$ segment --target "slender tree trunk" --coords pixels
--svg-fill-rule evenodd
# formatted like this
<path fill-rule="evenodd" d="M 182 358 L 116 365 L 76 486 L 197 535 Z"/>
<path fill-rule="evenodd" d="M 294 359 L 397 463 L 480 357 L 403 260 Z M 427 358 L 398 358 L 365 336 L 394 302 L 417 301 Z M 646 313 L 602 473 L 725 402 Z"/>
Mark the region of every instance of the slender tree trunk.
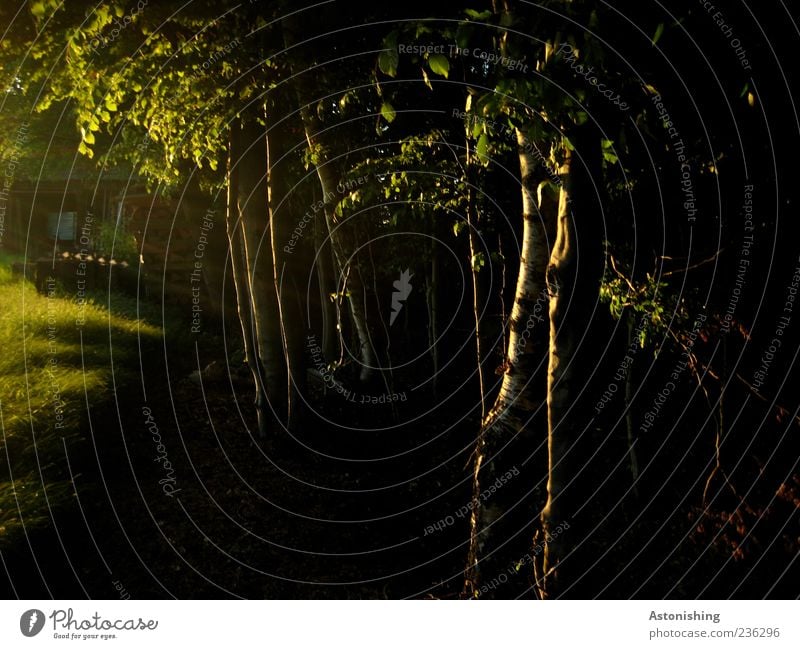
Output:
<path fill-rule="evenodd" d="M 267 158 L 266 139 L 263 128 L 251 118 L 243 124 L 239 150 L 233 161 L 238 167 L 237 207 L 241 222 L 248 280 L 248 294 L 252 317 L 252 328 L 258 360 L 254 365 L 258 367 L 258 392 L 256 402 L 260 434 L 265 436 L 270 428 L 270 420 L 276 417 L 280 421 L 285 421 L 287 413 L 286 371 L 280 321 L 280 313 L 274 279 L 273 258 L 268 227 L 267 170 Z"/>
<path fill-rule="evenodd" d="M 227 172 L 226 230 L 230 249 L 231 265 L 236 295 L 238 317 L 242 330 L 242 335 L 245 354 L 245 361 L 253 374 L 253 379 L 258 394 L 260 382 L 260 376 L 257 365 L 258 355 L 255 349 L 255 339 L 253 335 L 252 308 L 249 297 L 250 293 L 241 220 L 239 216 L 237 196 L 238 192 L 238 171 L 237 158 L 239 151 L 239 124 L 237 119 L 231 126 L 229 138 Z"/>
<path fill-rule="evenodd" d="M 325 202 L 324 210 L 337 265 L 336 293 L 346 293 L 349 307 L 358 341 L 361 366 L 358 379 L 363 383 L 368 383 L 376 377 L 379 360 L 368 324 L 366 305 L 366 290 L 358 260 L 353 254 L 357 246 L 354 235 L 352 223 L 338 221 L 335 214 L 339 177 L 332 163 L 326 159 L 321 159 L 316 166 Z M 304 123 L 309 144 L 313 148 L 321 147 L 313 119 L 309 118 L 310 110 L 304 108 Z"/>
<path fill-rule="evenodd" d="M 430 243 L 430 265 L 429 276 L 426 289 L 426 294 L 428 306 L 429 323 L 428 321 L 429 347 L 433 369 L 432 394 L 435 400 L 438 392 L 439 369 L 440 365 L 439 352 L 439 314 L 438 295 L 439 273 L 439 263 L 437 251 L 436 232 Z"/>
<path fill-rule="evenodd" d="M 319 293 L 322 333 L 322 350 L 324 358 L 329 362 L 338 361 L 341 352 L 339 342 L 340 329 L 341 325 L 335 303 L 331 297 L 335 292 L 333 261 L 327 227 L 322 214 L 322 218 L 314 218 L 314 247 L 317 255 L 315 261 Z"/>
<path fill-rule="evenodd" d="M 270 127 L 267 132 L 268 162 L 269 239 L 265 243 L 270 245 L 269 252 L 272 256 L 274 291 L 278 297 L 277 304 L 286 373 L 284 393 L 287 397 L 286 408 L 286 423 L 291 430 L 296 428 L 301 414 L 302 396 L 306 394 L 305 335 L 303 299 L 306 294 L 307 278 L 310 266 L 310 257 L 307 253 L 314 241 L 299 240 L 291 253 L 287 252 L 293 231 L 302 220 L 293 213 L 290 195 L 292 188 L 292 173 L 290 152 L 296 143 L 292 141 L 292 119 L 283 119 L 292 112 L 286 91 L 272 93 L 267 104 L 266 121 Z"/>
<path fill-rule="evenodd" d="M 481 296 L 478 259 L 480 245 L 478 239 L 478 217 L 475 194 L 476 174 L 470 144 L 470 135 L 468 131 L 465 140 L 465 155 L 467 199 L 466 215 L 470 257 L 470 274 L 472 281 L 472 301 L 473 318 L 475 329 L 474 333 L 479 394 L 481 410 L 481 422 L 486 416 L 486 391 L 484 376 L 484 361 L 482 341 L 481 311 L 480 306 Z"/>
<path fill-rule="evenodd" d="M 340 189 L 341 174 L 330 153 L 334 149 L 326 139 L 322 132 L 324 128 L 315 111 L 315 101 L 319 93 L 312 86 L 312 79 L 304 68 L 303 57 L 299 53 L 293 60 L 294 85 L 298 98 L 303 126 L 308 144 L 316 156 L 315 165 L 323 196 L 325 217 L 337 267 L 337 292 L 346 292 L 349 307 L 358 343 L 361 366 L 359 378 L 362 383 L 369 383 L 378 378 L 379 357 L 376 350 L 381 347 L 374 342 L 368 323 L 366 286 L 356 257 L 357 241 L 354 224 L 350 221 L 337 219 L 335 210 L 343 194 Z M 296 34 L 304 32 L 303 25 L 297 23 L 297 17 L 289 17 L 283 23 L 284 40 L 288 48 L 297 42 Z"/>
<path fill-rule="evenodd" d="M 597 207 L 597 195 L 602 183 L 600 172 L 600 138 L 588 127 L 579 127 L 570 137 L 575 152 L 566 150 L 561 175 L 565 180 L 561 188 L 555 247 L 551 254 L 547 277 L 550 299 L 550 339 L 548 381 L 548 499 L 542 514 L 542 529 L 545 546 L 542 574 L 541 595 L 556 598 L 580 573 L 580 557 L 567 557 L 581 535 L 581 525 L 574 519 L 575 513 L 586 502 L 587 494 L 581 488 L 581 475 L 593 437 L 591 408 L 584 406 L 579 397 L 580 393 L 588 394 L 586 377 L 591 373 L 596 354 L 592 339 L 592 313 L 597 302 L 604 261 L 602 243 L 602 213 Z"/>
<path fill-rule="evenodd" d="M 507 569 L 509 563 L 522 557 L 530 536 L 526 531 L 519 542 L 508 544 L 508 534 L 518 534 L 520 525 L 530 520 L 530 509 L 541 506 L 544 491 L 531 490 L 536 474 L 534 462 L 521 465 L 536 447 L 538 426 L 544 439 L 545 368 L 548 297 L 545 278 L 555 217 L 554 204 L 537 180 L 546 174 L 537 171 L 537 161 L 532 145 L 522 132 L 517 131 L 522 195 L 523 228 L 519 270 L 509 326 L 510 331 L 501 387 L 493 407 L 484 420 L 477 448 L 474 469 L 470 545 L 467 575 L 468 592 L 474 595 L 484 581 L 490 580 Z M 482 497 L 486 489 L 505 479 L 504 485 L 489 498 Z M 521 480 L 514 471 L 533 478 Z M 509 507 L 517 511 L 509 515 Z M 513 478 L 504 478 L 510 471 Z M 497 521 L 501 515 L 505 522 Z"/>
<path fill-rule="evenodd" d="M 633 377 L 634 367 L 632 366 L 627 369 L 625 380 L 624 393 L 625 421 L 629 460 L 629 465 L 632 481 L 632 488 L 634 497 L 638 498 L 638 478 L 639 474 L 638 461 L 635 445 L 636 440 L 635 436 L 632 406 L 633 396 Z M 635 323 L 635 314 L 632 308 L 628 307 L 626 315 L 627 333 L 627 345 L 626 349 L 630 349 L 633 342 Z"/>

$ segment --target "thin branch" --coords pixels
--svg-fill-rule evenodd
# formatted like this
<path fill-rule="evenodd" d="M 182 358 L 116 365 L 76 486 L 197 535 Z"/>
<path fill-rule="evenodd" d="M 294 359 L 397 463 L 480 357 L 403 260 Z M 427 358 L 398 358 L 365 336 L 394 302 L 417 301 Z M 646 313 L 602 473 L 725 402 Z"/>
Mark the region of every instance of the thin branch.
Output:
<path fill-rule="evenodd" d="M 686 272 L 692 270 L 716 260 L 724 251 L 726 249 L 722 248 L 723 249 L 718 250 L 714 255 L 695 264 L 682 269 L 679 269 L 662 273 L 661 277 L 666 277 Z"/>

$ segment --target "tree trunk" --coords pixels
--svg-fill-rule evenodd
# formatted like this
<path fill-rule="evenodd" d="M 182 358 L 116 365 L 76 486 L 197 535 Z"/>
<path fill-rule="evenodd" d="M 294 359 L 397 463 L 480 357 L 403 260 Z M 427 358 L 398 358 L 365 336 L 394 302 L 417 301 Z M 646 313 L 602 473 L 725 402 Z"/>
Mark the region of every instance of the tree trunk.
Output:
<path fill-rule="evenodd" d="M 429 249 L 430 267 L 428 274 L 426 289 L 426 296 L 428 307 L 428 335 L 432 366 L 432 373 L 433 379 L 431 385 L 432 395 L 435 400 L 438 395 L 438 387 L 440 360 L 439 355 L 439 304 L 438 297 L 439 275 L 439 263 L 437 251 L 436 233 L 434 229 L 434 236 L 431 240 Z"/>
<path fill-rule="evenodd" d="M 532 489 L 537 478 L 536 463 L 527 461 L 537 444 L 537 439 L 544 439 L 545 371 L 548 294 L 545 278 L 555 220 L 554 203 L 538 180 L 547 174 L 538 169 L 532 145 L 521 131 L 517 131 L 522 195 L 523 229 L 519 271 L 509 325 L 510 331 L 501 387 L 492 409 L 484 420 L 477 447 L 474 467 L 470 549 L 468 558 L 467 587 L 470 595 L 480 592 L 481 585 L 505 571 L 510 562 L 523 557 L 530 538 L 530 530 L 518 529 L 531 521 L 530 511 L 541 507 L 543 490 Z M 489 498 L 481 498 L 482 491 L 505 478 L 511 472 L 514 484 L 505 484 Z M 508 543 L 510 534 L 518 535 L 517 543 Z M 541 437 L 535 435 L 540 426 Z"/>
<path fill-rule="evenodd" d="M 339 338 L 341 327 L 335 301 L 330 297 L 335 293 L 334 266 L 328 230 L 323 215 L 323 219 L 315 218 L 314 223 L 314 248 L 316 252 L 315 265 L 319 289 L 320 311 L 322 334 L 322 353 L 327 362 L 335 362 L 340 359 L 341 351 Z"/>
<path fill-rule="evenodd" d="M 263 437 L 269 432 L 271 419 L 285 421 L 287 396 L 285 378 L 286 374 L 277 295 L 275 288 L 272 250 L 268 231 L 267 160 L 266 138 L 263 128 L 251 118 L 243 124 L 241 133 L 233 141 L 239 143 L 233 157 L 233 164 L 238 166 L 236 200 L 245 257 L 248 294 L 251 316 L 251 335 L 255 342 L 252 351 L 258 355 L 252 365 L 257 370 L 257 391 L 256 404 L 259 432 Z"/>
<path fill-rule="evenodd" d="M 556 597 L 580 575 L 580 557 L 569 555 L 575 543 L 583 541 L 580 522 L 574 519 L 576 511 L 586 503 L 587 493 L 581 489 L 582 474 L 593 437 L 591 408 L 583 404 L 581 394 L 590 395 L 586 379 L 594 365 L 596 354 L 592 340 L 592 315 L 597 303 L 604 262 L 602 214 L 598 207 L 598 188 L 603 186 L 600 171 L 600 138 L 588 127 L 579 127 L 570 137 L 575 152 L 566 150 L 561 176 L 564 180 L 560 194 L 556 241 L 547 271 L 547 279 L 550 296 L 550 339 L 548 381 L 548 464 L 547 503 L 542 513 L 542 532 L 545 545 L 541 590 L 542 597 Z"/>
<path fill-rule="evenodd" d="M 257 367 L 258 357 L 255 340 L 253 335 L 252 310 L 250 299 L 249 277 L 247 271 L 242 225 L 238 209 L 238 179 L 239 167 L 237 163 L 240 137 L 238 120 L 234 122 L 231 126 L 229 138 L 227 172 L 226 230 L 229 243 L 232 272 L 236 296 L 238 318 L 241 325 L 245 355 L 244 359 L 253 374 L 254 383 L 258 395 L 260 382 L 260 374 Z"/>
<path fill-rule="evenodd" d="M 315 112 L 315 102 L 319 92 L 311 86 L 312 82 L 301 55 L 295 50 L 292 69 L 304 131 L 310 148 L 316 155 L 315 165 L 323 196 L 325 217 L 337 267 L 337 294 L 345 291 L 358 343 L 361 368 L 359 374 L 360 382 L 367 384 L 378 378 L 379 374 L 378 346 L 374 341 L 368 325 L 366 288 L 355 252 L 358 246 L 354 224 L 350 221 L 337 219 L 335 210 L 344 193 L 340 189 L 341 174 L 330 152 L 334 150 L 323 134 L 324 126 Z M 297 24 L 297 17 L 289 17 L 283 21 L 283 30 L 286 47 L 292 47 L 296 42 L 296 33 L 304 33 L 303 25 Z"/>
<path fill-rule="evenodd" d="M 310 257 L 307 253 L 314 241 L 300 239 L 290 254 L 287 250 L 293 232 L 302 219 L 293 214 L 290 198 L 293 183 L 290 152 L 295 145 L 291 137 L 293 121 L 287 117 L 291 112 L 291 104 L 285 91 L 273 92 L 267 104 L 266 120 L 269 127 L 267 131 L 268 164 L 269 238 L 265 243 L 270 246 L 269 252 L 272 256 L 274 273 L 273 278 L 283 349 L 286 372 L 284 392 L 286 396 L 286 423 L 290 430 L 296 429 L 302 409 L 303 397 L 306 393 L 305 336 L 303 296 L 307 296 L 307 280 L 310 266 Z"/>
<path fill-rule="evenodd" d="M 632 481 L 632 489 L 634 498 L 638 498 L 638 479 L 639 473 L 638 460 L 635 445 L 636 439 L 632 406 L 633 396 L 633 378 L 634 366 L 628 368 L 625 376 L 624 393 L 625 421 L 629 461 L 629 465 Z M 633 309 L 629 307 L 626 310 L 627 349 L 630 350 L 634 341 L 635 315 Z"/>
<path fill-rule="evenodd" d="M 466 213 L 470 258 L 469 262 L 472 285 L 472 307 L 475 330 L 474 332 L 479 394 L 481 410 L 481 422 L 486 418 L 486 398 L 484 374 L 484 360 L 482 340 L 481 311 L 480 304 L 482 291 L 481 290 L 479 273 L 480 267 L 477 263 L 479 251 L 478 215 L 475 195 L 476 171 L 470 145 L 469 128 L 465 140 L 465 156 L 467 200 Z"/>

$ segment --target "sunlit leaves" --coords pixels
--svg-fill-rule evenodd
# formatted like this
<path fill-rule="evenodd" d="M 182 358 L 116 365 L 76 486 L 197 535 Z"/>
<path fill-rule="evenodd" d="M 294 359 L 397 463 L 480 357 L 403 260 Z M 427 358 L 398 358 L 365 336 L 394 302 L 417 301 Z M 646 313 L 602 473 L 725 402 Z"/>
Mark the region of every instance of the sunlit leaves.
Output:
<path fill-rule="evenodd" d="M 604 139 L 601 142 L 602 152 L 603 158 L 608 162 L 615 165 L 618 161 L 618 157 L 615 152 L 614 143 L 612 140 Z"/>
<path fill-rule="evenodd" d="M 79 143 L 78 148 L 79 153 L 88 157 L 89 158 L 93 158 L 93 150 L 86 146 L 83 141 Z"/>
<path fill-rule="evenodd" d="M 656 29 L 655 33 L 652 39 L 653 46 L 654 45 L 656 45 L 661 37 L 664 31 L 664 23 L 659 23 L 659 24 Z"/>
<path fill-rule="evenodd" d="M 30 3 L 30 12 L 37 20 L 44 20 L 51 14 L 58 9 L 59 4 L 58 0 L 35 0 Z"/>
<path fill-rule="evenodd" d="M 396 112 L 391 103 L 387 102 L 383 102 L 380 111 L 381 115 L 388 123 L 392 123 L 396 117 Z"/>
<path fill-rule="evenodd" d="M 383 74 L 391 77 L 395 77 L 397 73 L 397 69 L 399 62 L 399 55 L 396 49 L 393 49 L 382 52 L 379 56 L 378 63 L 379 68 Z"/>
<path fill-rule="evenodd" d="M 479 138 L 476 147 L 476 153 L 480 158 L 484 159 L 488 158 L 489 154 L 489 146 L 490 142 L 487 133 L 482 133 Z"/>
<path fill-rule="evenodd" d="M 485 21 L 492 17 L 492 12 L 489 10 L 480 11 L 469 8 L 465 9 L 465 13 L 470 19 L 477 21 Z"/>
<path fill-rule="evenodd" d="M 428 62 L 431 71 L 447 79 L 449 75 L 449 60 L 443 54 L 434 54 L 429 57 Z"/>

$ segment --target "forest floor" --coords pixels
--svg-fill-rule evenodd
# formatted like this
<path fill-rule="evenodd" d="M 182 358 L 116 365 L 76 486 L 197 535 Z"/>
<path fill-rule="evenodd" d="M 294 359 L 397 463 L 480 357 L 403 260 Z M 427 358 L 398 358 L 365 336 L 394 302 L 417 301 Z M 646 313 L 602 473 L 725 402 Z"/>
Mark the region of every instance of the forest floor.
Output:
<path fill-rule="evenodd" d="M 114 597 L 119 586 L 134 598 L 180 597 L 339 598 L 455 597 L 460 592 L 467 536 L 467 518 L 424 540 L 425 528 L 440 519 L 439 511 L 457 510 L 470 496 L 467 480 L 440 503 L 424 505 L 425 493 L 436 493 L 454 477 L 441 475 L 452 464 L 465 465 L 468 455 L 425 477 L 409 481 L 400 464 L 383 463 L 377 476 L 374 464 L 336 461 L 283 444 L 277 453 L 251 436 L 226 390 L 205 384 L 205 398 L 197 396 L 196 383 L 184 378 L 171 387 L 175 413 L 166 401 L 151 408 L 174 473 L 165 473 L 163 462 L 155 462 L 156 451 L 137 404 L 118 403 L 91 413 L 95 430 L 121 416 L 125 436 L 109 426 L 106 440 L 95 434 L 94 451 L 73 460 L 78 505 L 57 511 L 54 526 L 42 527 L 28 535 L 32 552 L 20 545 L 5 560 L 19 597 L 42 596 L 44 587 L 52 597 Z M 233 376 L 243 394 L 249 394 L 248 376 Z M 243 405 L 239 403 L 251 432 L 255 423 Z M 159 482 L 175 476 L 168 493 Z M 177 419 L 180 423 L 180 433 L 167 422 Z M 398 488 L 383 488 L 400 481 Z"/>

